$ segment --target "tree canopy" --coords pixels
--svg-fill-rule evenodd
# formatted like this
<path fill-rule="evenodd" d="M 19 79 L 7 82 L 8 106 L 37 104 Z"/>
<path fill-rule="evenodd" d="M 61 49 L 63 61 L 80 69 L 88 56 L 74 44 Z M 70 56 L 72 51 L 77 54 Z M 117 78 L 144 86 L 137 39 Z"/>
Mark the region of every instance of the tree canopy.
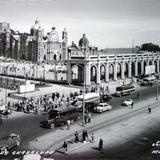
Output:
<path fill-rule="evenodd" d="M 155 52 L 160 51 L 160 47 L 157 45 L 150 43 L 145 43 L 144 45 L 143 43 L 140 49 L 142 51 L 146 51 Z"/>

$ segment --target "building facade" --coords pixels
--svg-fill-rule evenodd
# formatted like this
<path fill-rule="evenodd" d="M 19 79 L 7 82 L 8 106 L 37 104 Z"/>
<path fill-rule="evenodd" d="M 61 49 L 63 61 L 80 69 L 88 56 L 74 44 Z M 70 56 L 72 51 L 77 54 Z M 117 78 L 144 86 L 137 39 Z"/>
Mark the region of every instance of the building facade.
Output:
<path fill-rule="evenodd" d="M 76 44 L 72 43 L 68 50 L 68 60 L 66 60 L 68 71 L 67 75 L 67 79 L 68 83 L 81 83 L 82 85 L 85 80 L 86 85 L 89 86 L 93 83 L 96 84 L 102 84 L 100 83 L 105 82 L 107 83 L 111 81 L 115 81 L 119 79 L 131 78 L 143 75 L 145 74 L 145 67 L 151 65 L 155 65 L 155 71 L 158 75 L 160 71 L 160 54 L 159 52 L 155 53 L 150 52 L 126 53 L 122 54 L 122 53 L 111 54 L 100 51 L 95 47 L 91 47 L 90 48 L 88 39 L 83 35 L 79 42 L 79 46 L 76 46 Z"/>
<path fill-rule="evenodd" d="M 66 29 L 62 32 L 62 38 L 60 39 L 55 27 L 52 27 L 52 30 L 46 35 L 44 34 L 44 30 L 41 26 L 38 20 L 36 20 L 34 24 L 31 28 L 29 33 L 20 33 L 15 31 L 11 29 L 9 23 L 4 22 L 0 23 L 0 56 L 9 57 L 14 59 L 18 59 L 36 62 L 40 63 L 42 62 L 59 63 L 63 63 L 67 54 L 67 45 L 68 37 Z"/>

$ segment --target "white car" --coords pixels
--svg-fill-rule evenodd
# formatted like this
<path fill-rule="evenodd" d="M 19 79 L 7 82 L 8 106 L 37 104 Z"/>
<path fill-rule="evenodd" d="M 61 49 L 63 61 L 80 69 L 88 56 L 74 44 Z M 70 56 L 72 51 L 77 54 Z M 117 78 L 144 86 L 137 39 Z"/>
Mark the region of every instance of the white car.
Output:
<path fill-rule="evenodd" d="M 128 106 L 132 105 L 133 101 L 132 99 L 129 99 L 125 100 L 122 104 L 122 105 L 127 106 Z"/>
<path fill-rule="evenodd" d="M 97 112 L 101 113 L 102 112 L 111 110 L 112 108 L 109 104 L 105 103 L 100 103 L 96 108 L 95 106 L 94 111 Z"/>

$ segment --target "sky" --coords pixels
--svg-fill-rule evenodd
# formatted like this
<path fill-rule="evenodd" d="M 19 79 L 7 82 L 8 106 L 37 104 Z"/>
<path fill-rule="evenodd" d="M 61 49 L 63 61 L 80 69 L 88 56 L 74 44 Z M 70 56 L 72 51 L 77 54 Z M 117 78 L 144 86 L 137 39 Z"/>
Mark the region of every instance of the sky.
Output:
<path fill-rule="evenodd" d="M 73 40 L 76 44 L 82 36 L 84 32 L 89 41 L 91 46 L 97 46 L 101 49 L 106 48 L 125 48 L 134 46 L 138 46 L 144 43 L 152 43 L 160 45 L 160 0 L 0 0 L 0 22 L 4 21 L 9 22 L 12 29 L 17 30 L 21 32 L 30 32 L 30 29 L 37 17 L 42 27 L 46 33 L 50 31 L 53 26 L 55 26 L 61 38 L 62 29 L 66 28 L 68 32 L 69 45 Z"/>

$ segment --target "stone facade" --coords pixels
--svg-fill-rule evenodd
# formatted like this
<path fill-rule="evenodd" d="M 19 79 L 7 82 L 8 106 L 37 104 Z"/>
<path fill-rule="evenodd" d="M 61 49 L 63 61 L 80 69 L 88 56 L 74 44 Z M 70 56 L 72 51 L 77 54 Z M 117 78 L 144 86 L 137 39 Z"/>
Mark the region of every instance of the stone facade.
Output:
<path fill-rule="evenodd" d="M 62 33 L 62 38 L 60 41 L 58 33 L 57 34 L 56 29 L 54 26 L 52 29 L 47 35 L 44 35 L 44 31 L 41 26 L 38 20 L 36 20 L 34 25 L 30 28 L 30 33 L 22 33 L 16 32 L 10 28 L 10 27 L 9 23 L 4 22 L 0 23 L 0 56 L 9 57 L 11 58 L 24 60 L 36 62 L 40 63 L 42 62 L 59 63 L 60 61 L 62 64 L 67 56 L 67 40 L 68 42 L 67 32 L 65 29 Z"/>
<path fill-rule="evenodd" d="M 72 43 L 68 50 L 68 60 L 66 60 L 68 71 L 67 75 L 67 79 L 68 83 L 81 83 L 81 84 L 85 81 L 86 85 L 89 86 L 93 83 L 97 84 L 101 84 L 102 82 L 106 82 L 115 81 L 119 79 L 131 78 L 144 75 L 145 73 L 145 67 L 151 65 L 155 65 L 155 70 L 156 74 L 159 74 L 160 70 L 160 54 L 159 52 L 155 53 L 150 52 L 124 53 L 125 54 L 119 53 L 115 54 L 113 53 L 111 54 L 100 51 L 98 51 L 96 47 L 90 47 L 89 45 L 89 41 L 87 40 L 81 39 L 79 45 L 80 46 L 76 46 L 76 44 Z"/>

